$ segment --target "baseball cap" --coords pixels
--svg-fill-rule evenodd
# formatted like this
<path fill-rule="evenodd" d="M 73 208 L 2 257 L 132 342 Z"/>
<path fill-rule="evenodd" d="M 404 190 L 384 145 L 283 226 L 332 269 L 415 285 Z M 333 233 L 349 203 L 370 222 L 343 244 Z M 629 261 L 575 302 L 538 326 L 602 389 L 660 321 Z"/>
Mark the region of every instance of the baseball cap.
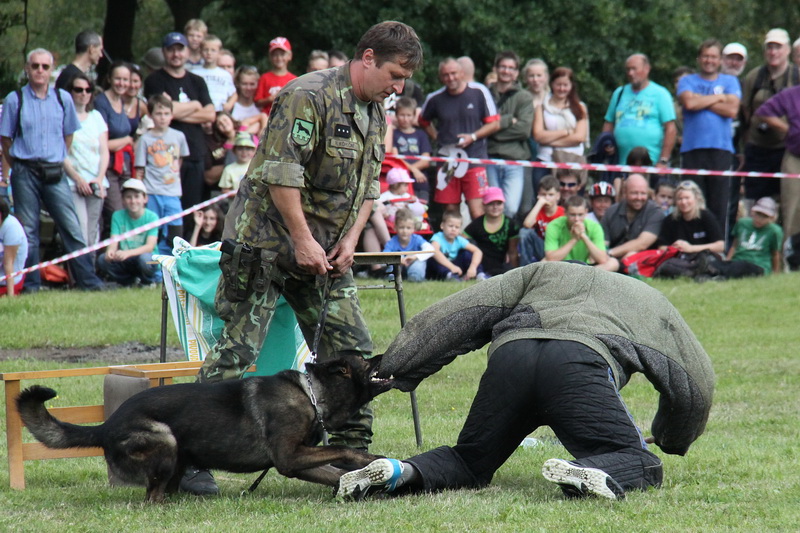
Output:
<path fill-rule="evenodd" d="M 391 185 L 399 183 L 413 183 L 414 181 L 410 176 L 408 171 L 404 169 L 400 168 L 393 168 L 387 173 L 386 178 L 387 185 Z"/>
<path fill-rule="evenodd" d="M 122 188 L 123 193 L 127 189 L 139 191 L 147 195 L 147 191 L 142 181 L 134 178 L 130 178 L 123 183 Z"/>
<path fill-rule="evenodd" d="M 775 201 L 770 197 L 761 197 L 755 204 L 751 209 L 751 210 L 765 215 L 769 217 L 775 217 L 777 209 L 777 205 Z"/>
<path fill-rule="evenodd" d="M 284 51 L 291 52 L 292 50 L 291 45 L 287 38 L 283 37 L 276 37 L 270 41 L 269 46 L 269 53 L 277 49 L 286 50 Z"/>
<path fill-rule="evenodd" d="M 727 44 L 722 51 L 722 55 L 725 56 L 733 54 L 737 54 L 741 56 L 746 59 L 747 57 L 747 49 L 740 43 L 736 42 L 732 42 Z"/>
<path fill-rule="evenodd" d="M 234 147 L 243 147 L 256 148 L 256 146 L 252 139 L 252 137 L 249 133 L 243 132 L 238 132 L 235 137 L 234 143 Z"/>
<path fill-rule="evenodd" d="M 611 183 L 603 181 L 594 184 L 589 192 L 589 197 L 593 198 L 595 197 L 608 196 L 612 198 L 616 197 L 616 193 L 615 189 Z"/>
<path fill-rule="evenodd" d="M 188 47 L 188 41 L 182 33 L 178 32 L 169 32 L 164 38 L 162 42 L 162 47 L 167 48 L 173 45 L 178 44 Z"/>
<path fill-rule="evenodd" d="M 502 189 L 498 187 L 488 187 L 485 191 L 483 195 L 483 204 L 488 204 L 492 202 L 497 201 L 505 202 L 505 198 Z"/>
<path fill-rule="evenodd" d="M 765 38 L 764 44 L 775 43 L 789 45 L 791 42 L 788 32 L 784 29 L 780 28 L 774 28 L 769 30 Z"/>

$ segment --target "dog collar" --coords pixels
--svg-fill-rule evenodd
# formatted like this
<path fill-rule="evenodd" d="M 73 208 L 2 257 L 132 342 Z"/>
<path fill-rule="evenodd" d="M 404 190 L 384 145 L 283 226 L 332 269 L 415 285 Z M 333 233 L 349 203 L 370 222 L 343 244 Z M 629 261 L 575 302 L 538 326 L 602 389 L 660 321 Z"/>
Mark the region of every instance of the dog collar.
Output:
<path fill-rule="evenodd" d="M 314 408 L 316 416 L 317 422 L 320 424 L 324 431 L 327 431 L 323 420 L 321 411 L 313 391 L 313 388 L 311 378 L 308 373 L 304 373 L 306 380 L 306 384 L 307 394 Z"/>

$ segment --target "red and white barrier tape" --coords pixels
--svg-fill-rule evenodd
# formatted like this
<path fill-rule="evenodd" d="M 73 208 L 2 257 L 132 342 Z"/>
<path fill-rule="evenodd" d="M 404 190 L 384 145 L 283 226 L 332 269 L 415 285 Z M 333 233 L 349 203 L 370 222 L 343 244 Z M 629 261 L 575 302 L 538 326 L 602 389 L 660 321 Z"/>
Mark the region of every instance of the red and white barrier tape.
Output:
<path fill-rule="evenodd" d="M 631 173 L 631 172 L 668 175 L 724 176 L 732 176 L 770 178 L 800 178 L 800 174 L 753 172 L 733 171 L 720 171 L 700 169 L 694 169 L 650 167 L 620 165 L 542 162 L 538 161 L 471 158 L 449 158 L 430 156 L 417 156 L 392 154 L 386 156 L 402 160 L 414 161 L 419 160 L 447 163 L 460 163 L 464 162 L 475 165 L 520 166 L 525 167 L 566 169 Z"/>
<path fill-rule="evenodd" d="M 58 264 L 78 257 L 105 247 L 112 243 L 123 241 L 130 237 L 143 233 L 189 214 L 225 199 L 234 195 L 237 191 L 229 191 L 209 200 L 202 202 L 184 210 L 179 213 L 162 218 L 122 234 L 106 239 L 95 244 L 42 263 L 24 269 L 12 274 L 12 279 L 19 275 L 35 271 L 47 266 Z M 0 283 L 8 278 L 4 275 L 0 275 Z"/>

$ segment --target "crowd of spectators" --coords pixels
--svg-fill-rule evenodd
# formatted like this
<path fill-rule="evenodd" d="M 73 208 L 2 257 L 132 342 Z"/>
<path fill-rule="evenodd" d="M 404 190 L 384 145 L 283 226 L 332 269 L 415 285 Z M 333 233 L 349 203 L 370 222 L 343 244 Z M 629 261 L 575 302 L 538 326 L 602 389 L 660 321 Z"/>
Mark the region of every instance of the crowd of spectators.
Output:
<path fill-rule="evenodd" d="M 697 169 L 800 173 L 800 68 L 791 61 L 792 42 L 783 28 L 767 31 L 763 44 L 764 65 L 747 71 L 748 53 L 744 45 L 708 39 L 697 46 L 696 66 L 676 69 L 673 92 L 650 79 L 650 59 L 642 53 L 632 53 L 623 66 L 628 80 L 611 94 L 598 138 L 592 144 L 588 112 L 571 67 L 550 68 L 541 58 L 523 62 L 514 51 L 499 51 L 483 84 L 474 79 L 475 65 L 468 57 L 446 58 L 438 65 L 440 87 L 431 87 L 427 97 L 418 83 L 408 81 L 403 92 L 386 99 L 388 129 L 381 195 L 365 232 L 363 251 L 427 251 L 403 261 L 403 270 L 413 279 L 482 279 L 534 261 L 578 260 L 621 273 L 638 255 L 679 250 L 660 273 L 718 279 L 783 271 L 791 237 L 800 233 L 800 180 L 687 176 L 681 182 L 665 176 L 492 165 L 393 159 L 391 155 L 581 163 L 598 162 Z M 26 253 L 25 266 L 37 265 L 40 255 L 40 206 L 52 217 L 64 251 L 76 251 L 112 234 L 114 217 L 139 220 L 138 201 L 158 218 L 173 215 L 221 193 L 236 190 L 253 157 L 276 95 L 296 77 L 291 42 L 276 36 L 267 45 L 270 69 L 262 74 L 251 65 L 236 66 L 235 56 L 202 20 L 193 19 L 180 31 L 167 34 L 160 46 L 149 49 L 139 65 L 115 61 L 101 81 L 93 73 L 104 52 L 100 34 L 87 30 L 76 35 L 74 60 L 58 70 L 49 51 L 37 48 L 26 56 L 27 85 L 5 97 L 0 127 L 3 151 L 2 196 L 8 205 L 0 232 L 15 239 L 0 246 L 6 276 Z M 199 245 L 220 239 L 227 203 L 171 221 L 157 233 L 156 250 L 169 254 L 176 235 Z M 89 290 L 103 288 L 95 267 L 114 280 L 116 250 L 107 251 L 97 266 L 91 253 L 68 262 L 76 286 Z M 314 50 L 303 64 L 307 73 L 348 64 L 340 51 Z M 148 273 L 122 276 L 123 284 L 147 284 L 158 280 Z M 35 292 L 41 286 L 37 272 L 26 277 L 23 290 Z M 19 277 L 2 283 L 2 291 L 18 293 L 23 283 Z M 23 228 L 27 245 L 20 244 L 14 221 Z M 375 267 L 369 274 L 383 277 L 387 270 Z M 125 183 L 133 201 L 124 202 Z"/>

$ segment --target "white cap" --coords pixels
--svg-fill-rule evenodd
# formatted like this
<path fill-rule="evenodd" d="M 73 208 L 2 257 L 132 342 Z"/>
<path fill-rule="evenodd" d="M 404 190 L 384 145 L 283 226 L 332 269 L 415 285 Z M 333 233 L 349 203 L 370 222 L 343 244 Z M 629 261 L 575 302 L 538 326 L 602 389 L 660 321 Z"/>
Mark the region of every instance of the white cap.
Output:
<path fill-rule="evenodd" d="M 130 178 L 125 181 L 122 185 L 121 189 L 123 192 L 127 189 L 135 190 L 143 193 L 147 195 L 147 191 L 144 184 L 141 180 Z"/>
<path fill-rule="evenodd" d="M 790 45 L 791 41 L 788 33 L 785 29 L 777 28 L 772 28 L 766 35 L 765 39 L 764 44 L 775 43 L 781 44 Z"/>
<path fill-rule="evenodd" d="M 745 60 L 748 57 L 747 50 L 741 43 L 733 42 L 726 45 L 722 51 L 722 55 L 723 57 L 728 55 L 735 54 L 741 55 Z"/>

